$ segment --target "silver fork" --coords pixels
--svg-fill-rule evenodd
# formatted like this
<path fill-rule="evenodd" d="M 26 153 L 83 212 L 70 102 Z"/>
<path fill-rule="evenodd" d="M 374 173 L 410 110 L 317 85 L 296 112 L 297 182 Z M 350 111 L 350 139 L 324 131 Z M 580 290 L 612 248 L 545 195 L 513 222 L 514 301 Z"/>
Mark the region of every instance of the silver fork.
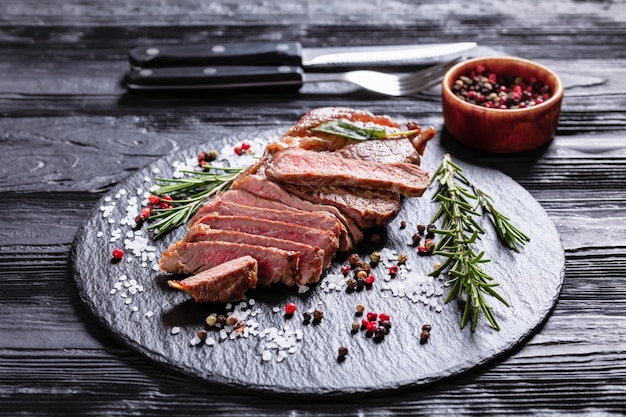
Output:
<path fill-rule="evenodd" d="M 303 79 L 304 83 L 314 82 L 345 81 L 380 94 L 392 96 L 406 96 L 418 93 L 436 85 L 450 68 L 463 59 L 460 56 L 455 58 L 441 63 L 417 72 L 400 74 L 392 74 L 375 71 L 363 70 L 359 70 L 342 73 L 305 73 Z"/>

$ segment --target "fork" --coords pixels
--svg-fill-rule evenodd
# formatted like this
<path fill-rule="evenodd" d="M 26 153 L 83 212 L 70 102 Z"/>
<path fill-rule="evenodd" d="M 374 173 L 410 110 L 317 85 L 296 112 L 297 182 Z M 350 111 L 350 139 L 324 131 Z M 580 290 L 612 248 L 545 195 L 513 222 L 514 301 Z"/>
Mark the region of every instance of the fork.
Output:
<path fill-rule="evenodd" d="M 319 82 L 344 81 L 361 87 L 364 89 L 384 95 L 395 96 L 406 96 L 418 93 L 436 85 L 450 68 L 462 60 L 461 56 L 452 59 L 417 72 L 398 74 L 392 74 L 376 71 L 362 70 L 358 70 L 341 73 L 305 73 L 303 77 L 303 82 Z"/>

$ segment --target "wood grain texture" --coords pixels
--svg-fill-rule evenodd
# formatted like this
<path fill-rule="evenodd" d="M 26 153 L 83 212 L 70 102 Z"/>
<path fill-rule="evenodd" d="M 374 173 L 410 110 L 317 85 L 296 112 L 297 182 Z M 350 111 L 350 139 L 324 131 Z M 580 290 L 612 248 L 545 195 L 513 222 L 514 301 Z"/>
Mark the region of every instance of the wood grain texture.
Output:
<path fill-rule="evenodd" d="M 626 183 L 626 5 L 619 1 L 532 1 L 414 2 L 406 0 L 359 2 L 279 1 L 100 1 L 4 0 L 0 6 L 0 202 L 12 211 L 1 216 L 0 246 L 0 415 L 129 415 L 332 416 L 555 415 L 621 416 L 626 408 Z M 455 152 L 462 160 L 501 170 L 527 189 L 544 208 L 560 233 L 566 255 L 565 282 L 556 308 L 539 333 L 521 348 L 484 369 L 422 390 L 348 401 L 291 401 L 281 398 L 250 396 L 216 387 L 208 387 L 161 369 L 119 345 L 100 328 L 82 306 L 71 277 L 70 250 L 77 229 L 104 193 L 149 162 L 207 140 L 207 135 L 228 135 L 233 129 L 253 133 L 258 129 L 287 127 L 312 107 L 343 104 L 442 127 L 440 101 L 436 89 L 408 99 L 373 96 L 340 84 L 308 86 L 300 95 L 244 94 L 237 96 L 167 96 L 139 97 L 126 94 L 120 83 L 127 67 L 126 54 L 133 46 L 212 41 L 297 40 L 308 46 L 327 46 L 474 40 L 495 50 L 536 60 L 558 71 L 567 86 L 557 138 L 545 148 L 523 155 L 495 157 L 456 147 Z M 437 139 L 455 146 L 444 130 Z"/>

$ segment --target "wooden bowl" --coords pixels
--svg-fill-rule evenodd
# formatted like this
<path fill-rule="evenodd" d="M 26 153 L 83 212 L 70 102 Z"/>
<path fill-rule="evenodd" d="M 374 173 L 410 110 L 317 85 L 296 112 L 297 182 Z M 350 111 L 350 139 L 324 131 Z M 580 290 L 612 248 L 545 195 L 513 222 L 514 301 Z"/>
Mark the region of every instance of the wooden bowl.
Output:
<path fill-rule="evenodd" d="M 495 153 L 515 153 L 535 149 L 547 143 L 554 135 L 558 124 L 564 88 L 562 82 L 556 74 L 543 66 L 528 60 L 512 57 L 482 57 L 461 62 L 449 70 L 442 81 L 442 91 L 443 113 L 445 127 L 456 140 L 472 148 Z M 540 104 L 518 109 L 508 109 L 488 108 L 467 102 L 456 96 L 452 89 L 454 83 L 462 75 L 468 75 L 480 65 L 484 66 L 489 72 L 504 76 L 520 76 L 527 80 L 533 77 L 551 88 L 551 97 Z"/>

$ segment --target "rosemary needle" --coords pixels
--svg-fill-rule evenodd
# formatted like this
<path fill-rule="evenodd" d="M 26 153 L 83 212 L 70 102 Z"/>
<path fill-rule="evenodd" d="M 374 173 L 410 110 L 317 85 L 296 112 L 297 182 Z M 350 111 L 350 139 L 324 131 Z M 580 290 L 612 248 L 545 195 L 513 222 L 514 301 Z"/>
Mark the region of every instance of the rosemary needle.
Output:
<path fill-rule="evenodd" d="M 485 231 L 477 219 L 486 213 L 490 215 L 499 237 L 508 248 L 519 252 L 519 247 L 530 239 L 509 221 L 505 215 L 496 209 L 492 198 L 469 181 L 462 172 L 462 168 L 451 160 L 450 155 L 446 154 L 433 176 L 435 182 L 438 182 L 438 188 L 432 199 L 439 202 L 439 207 L 431 222 L 441 220 L 441 227 L 433 231 L 442 236 L 433 253 L 441 255 L 447 259 L 428 275 L 435 276 L 446 271 L 451 278 L 451 289 L 445 300 L 446 304 L 456 297 L 465 301 L 461 319 L 461 329 L 472 321 L 471 330 L 476 330 L 481 311 L 491 327 L 500 330 L 499 325 L 486 296 L 491 296 L 508 307 L 508 303 L 495 289 L 498 285 L 480 266 L 489 261 L 483 252 L 476 253 L 473 248 Z"/>
<path fill-rule="evenodd" d="M 181 178 L 155 178 L 155 183 L 160 187 L 151 192 L 157 196 L 169 196 L 166 207 L 152 209 L 149 219 L 153 223 L 146 229 L 155 232 L 154 239 L 156 240 L 180 226 L 186 224 L 208 198 L 228 188 L 237 175 L 247 168 L 237 168 L 205 166 L 209 171 L 180 171 L 188 176 Z M 225 173 L 214 173 L 215 169 Z"/>

